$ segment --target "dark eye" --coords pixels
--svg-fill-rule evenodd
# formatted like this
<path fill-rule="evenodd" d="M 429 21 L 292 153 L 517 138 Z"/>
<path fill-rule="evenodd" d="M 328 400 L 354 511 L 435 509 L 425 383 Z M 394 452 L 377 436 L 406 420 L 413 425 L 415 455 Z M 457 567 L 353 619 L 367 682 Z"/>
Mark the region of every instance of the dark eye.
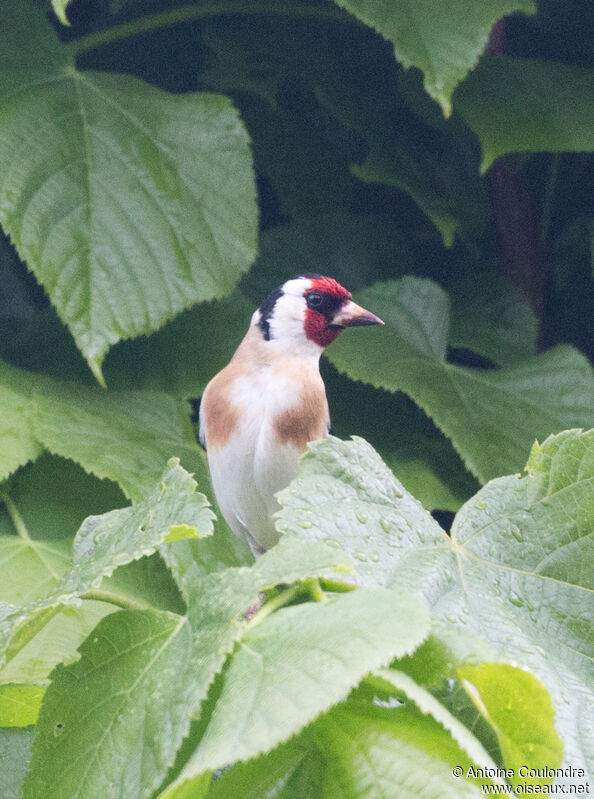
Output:
<path fill-rule="evenodd" d="M 310 292 L 306 298 L 306 302 L 308 307 L 314 309 L 319 309 L 323 302 L 323 298 L 321 294 L 316 292 Z"/>

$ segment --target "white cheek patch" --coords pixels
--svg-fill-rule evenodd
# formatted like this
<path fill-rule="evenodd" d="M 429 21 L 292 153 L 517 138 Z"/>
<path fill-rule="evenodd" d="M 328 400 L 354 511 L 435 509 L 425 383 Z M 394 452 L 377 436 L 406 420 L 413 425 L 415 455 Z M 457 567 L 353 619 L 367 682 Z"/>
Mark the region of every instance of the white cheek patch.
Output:
<path fill-rule="evenodd" d="M 272 339 L 277 340 L 281 339 L 294 340 L 303 338 L 304 334 L 304 324 L 306 305 L 304 298 L 300 295 L 287 294 L 280 297 L 277 301 L 272 315 L 269 321 L 270 330 Z"/>
<path fill-rule="evenodd" d="M 291 355 L 319 359 L 322 349 L 317 343 L 308 339 L 305 330 L 305 317 L 307 308 L 304 296 L 284 295 L 278 299 L 272 316 L 269 321 L 269 325 L 271 334 L 269 343 L 273 349 L 280 351 L 289 351 Z"/>

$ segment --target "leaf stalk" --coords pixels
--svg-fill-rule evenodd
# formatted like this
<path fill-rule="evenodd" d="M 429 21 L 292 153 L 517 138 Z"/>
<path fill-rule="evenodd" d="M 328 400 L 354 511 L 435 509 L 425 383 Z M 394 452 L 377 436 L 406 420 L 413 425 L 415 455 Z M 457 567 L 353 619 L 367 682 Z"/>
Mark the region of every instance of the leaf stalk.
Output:
<path fill-rule="evenodd" d="M 245 629 L 248 630 L 260 623 L 278 609 L 288 604 L 304 592 L 301 583 L 290 587 L 282 591 L 268 601 L 259 609 L 248 623 Z"/>
<path fill-rule="evenodd" d="M 109 603 L 123 609 L 145 610 L 150 609 L 150 605 L 120 595 L 109 591 L 101 590 L 93 590 L 85 593 L 81 598 L 84 600 L 91 600 Z"/>
<path fill-rule="evenodd" d="M 15 503 L 7 492 L 2 491 L 0 494 L 0 500 L 4 505 L 18 535 L 29 545 L 33 545 L 33 542 L 23 519 Z"/>
<path fill-rule="evenodd" d="M 229 0 L 208 5 L 191 4 L 147 15 L 128 22 L 82 36 L 68 45 L 76 56 L 104 46 L 129 38 L 149 33 L 160 29 L 187 22 L 228 15 L 263 15 L 337 22 L 343 24 L 360 26 L 361 24 L 356 18 L 337 8 L 312 6 L 308 3 L 296 1 L 290 6 L 280 5 L 276 2 L 261 0 L 249 3 L 244 0 Z"/>

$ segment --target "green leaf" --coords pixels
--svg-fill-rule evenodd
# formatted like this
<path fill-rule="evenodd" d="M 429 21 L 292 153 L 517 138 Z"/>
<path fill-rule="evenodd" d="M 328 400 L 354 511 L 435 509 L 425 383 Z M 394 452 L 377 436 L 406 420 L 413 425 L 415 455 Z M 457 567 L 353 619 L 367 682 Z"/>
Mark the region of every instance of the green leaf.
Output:
<path fill-rule="evenodd" d="M 446 116 L 451 112 L 451 96 L 455 87 L 475 65 L 485 47 L 492 26 L 500 17 L 518 10 L 533 14 L 535 6 L 532 0 L 498 0 L 485 4 L 454 0 L 446 5 L 437 5 L 429 0 L 418 0 L 412 3 L 407 0 L 334 0 L 341 6 L 375 29 L 393 44 L 396 57 L 406 67 L 417 66 L 423 71 L 425 90 L 439 102 Z"/>
<path fill-rule="evenodd" d="M 448 731 L 459 746 L 478 767 L 485 769 L 496 768 L 496 764 L 473 734 L 457 719 L 425 688 L 419 685 L 408 675 L 395 669 L 383 669 L 376 672 L 370 679 L 371 685 L 384 685 L 404 694 L 408 700 L 412 701 L 422 713 L 432 716 L 444 729 Z M 534 683 L 538 685 L 537 681 L 532 678 Z M 547 693 L 540 685 L 542 692 Z"/>
<path fill-rule="evenodd" d="M 480 795 L 469 781 L 455 779 L 451 772 L 454 765 L 462 766 L 465 772 L 477 764 L 440 724 L 417 709 L 414 699 L 427 704 L 460 734 L 466 744 L 480 755 L 479 761 L 493 765 L 480 746 L 469 730 L 464 728 L 429 694 L 410 681 L 405 684 L 413 701 L 398 687 L 396 691 L 405 701 L 395 701 L 394 686 L 378 681 L 378 692 L 385 696 L 384 686 L 388 691 L 388 700 L 369 694 L 369 685 L 376 678 L 367 678 L 364 684 L 367 694 L 366 702 L 361 699 L 362 690 L 321 717 L 296 737 L 266 754 L 231 767 L 212 785 L 208 798 L 221 799 L 232 796 L 238 799 L 259 799 L 264 796 L 274 799 L 309 799 L 314 796 L 329 799 L 357 798 L 392 799 L 395 795 L 413 799 L 421 795 L 435 798 Z M 177 799 L 177 793 L 164 793 L 162 799 Z"/>
<path fill-rule="evenodd" d="M 537 317 L 521 290 L 492 273 L 486 272 L 478 274 L 474 271 L 466 280 L 458 280 L 453 283 L 450 294 L 452 307 L 451 329 L 449 339 L 450 346 L 465 348 L 488 358 L 495 364 L 502 366 L 515 363 L 537 354 Z"/>
<path fill-rule="evenodd" d="M 449 709 L 451 713 L 465 725 L 483 745 L 485 749 L 498 764 L 502 766 L 501 752 L 495 731 L 489 723 L 481 714 L 463 687 L 460 680 L 451 677 L 446 683 L 442 681 L 441 685 L 433 688 L 432 692 L 439 701 Z"/>
<path fill-rule="evenodd" d="M 0 536 L 0 601 L 23 605 L 46 595 L 54 590 L 71 561 L 70 542 L 50 542 L 29 539 L 14 535 Z"/>
<path fill-rule="evenodd" d="M 188 618 L 194 632 L 193 650 L 195 658 L 194 679 L 201 687 L 200 701 L 206 697 L 207 691 L 247 626 L 246 614 L 259 600 L 259 592 L 283 584 L 298 582 L 310 577 L 333 577 L 338 572 L 351 568 L 350 560 L 336 548 L 324 545 L 285 540 L 267 552 L 250 568 L 230 568 L 204 576 L 204 564 L 199 560 L 194 560 L 189 546 L 163 546 L 162 552 L 188 604 Z M 176 780 L 170 789 L 172 797 L 186 797 L 197 775 L 184 774 L 180 781 Z"/>
<path fill-rule="evenodd" d="M 171 456 L 178 456 L 188 469 L 201 474 L 205 472 L 204 457 L 196 442 L 186 403 L 167 394 L 144 392 L 126 392 L 108 393 L 98 388 L 56 382 L 44 382 L 43 389 L 36 393 L 34 427 L 37 436 L 51 452 L 74 459 L 86 469 L 101 478 L 108 478 L 117 482 L 127 496 L 133 500 L 138 500 L 146 496 L 160 476 L 164 465 Z"/>
<path fill-rule="evenodd" d="M 411 799 L 420 796 L 429 799 L 461 799 L 482 796 L 478 786 L 463 778 L 457 779 L 452 776 L 452 767 L 458 765 L 465 769 L 473 763 L 438 722 L 418 711 L 412 703 L 392 709 L 352 701 L 341 704 L 316 723 L 312 731 L 317 747 L 326 758 L 321 794 L 325 799 L 390 799 L 395 796 Z"/>
<path fill-rule="evenodd" d="M 306 744 L 310 741 L 301 736 L 277 748 L 266 755 L 239 763 L 227 770 L 206 795 L 210 799 L 225 799 L 232 796 L 238 799 L 300 799 L 309 795 L 321 796 L 318 790 L 320 783 L 320 772 L 312 773 L 312 761 L 315 761 L 315 749 L 310 745 L 309 752 Z M 159 799 L 194 799 L 193 795 L 186 796 L 175 792 L 192 783 L 187 782 L 169 792 L 165 792 Z M 308 778 L 303 781 L 303 771 Z"/>
<path fill-rule="evenodd" d="M 502 154 L 515 152 L 594 151 L 594 112 L 592 108 L 592 97 L 594 93 L 594 70 L 573 65 L 520 58 L 498 57 L 484 59 L 457 90 L 454 101 L 456 108 L 480 139 L 483 152 L 481 168 L 483 172 Z"/>
<path fill-rule="evenodd" d="M 60 45 L 40 10 L 21 0 L 6 0 L 3 10 L 4 25 L 0 34 L 0 95 L 4 110 L 0 127 L 0 220 L 18 250 L 45 288 L 97 378 L 101 381 L 101 361 L 111 345 L 121 339 L 149 333 L 192 304 L 228 295 L 255 257 L 257 226 L 254 182 L 248 136 L 228 98 L 204 94 L 169 95 L 129 76 L 79 72 L 73 64 L 71 50 Z"/>
<path fill-rule="evenodd" d="M 9 684 L 0 686 L 0 727 L 24 727 L 35 724 L 46 688 L 34 685 L 27 685 Z"/>
<path fill-rule="evenodd" d="M 205 698 L 210 686 L 236 644 L 244 633 L 248 624 L 246 614 L 259 600 L 259 591 L 270 589 L 277 585 L 298 582 L 310 577 L 332 576 L 349 568 L 350 562 L 339 550 L 322 545 L 285 540 L 266 553 L 250 568 L 230 568 L 204 576 L 204 562 L 192 558 L 193 554 L 187 546 L 164 547 L 163 552 L 186 598 L 188 606 L 188 617 L 194 633 L 193 649 L 195 662 L 192 679 L 201 686 L 200 701 Z M 190 799 L 209 777 L 202 774 L 190 774 L 184 771 L 182 775 L 159 795 L 164 799 Z"/>
<path fill-rule="evenodd" d="M 278 515 L 277 529 L 283 534 L 282 544 L 288 539 L 314 539 L 340 548 L 354 558 L 357 577 L 366 585 L 381 586 L 387 583 L 392 568 L 394 555 L 389 547 L 415 546 L 418 541 L 435 546 L 443 545 L 446 536 L 438 524 L 402 486 L 367 442 L 356 437 L 348 443 L 330 437 L 309 445 L 309 452 L 302 457 L 298 476 L 289 487 L 276 495 L 283 508 Z M 400 537 L 408 528 L 415 541 Z"/>
<path fill-rule="evenodd" d="M 594 378 L 590 365 L 582 355 L 568 346 L 560 346 L 537 357 L 499 370 L 480 370 L 461 367 L 448 363 L 445 358 L 448 340 L 449 311 L 447 294 L 431 281 L 407 277 L 400 280 L 378 284 L 357 294 L 356 300 L 380 316 L 387 324 L 358 335 L 343 335 L 328 351 L 328 356 L 337 368 L 351 377 L 391 391 L 404 391 L 426 412 L 451 440 L 470 470 L 482 483 L 495 476 L 520 469 L 533 440 L 569 427 L 594 426 Z"/>
<path fill-rule="evenodd" d="M 200 775 L 178 786 L 170 786 L 160 793 L 158 795 L 157 799 L 204 799 L 208 796 L 210 796 L 209 789 L 211 782 L 211 774 L 210 772 Z"/>
<path fill-rule="evenodd" d="M 594 531 L 594 432 L 566 431 L 533 448 L 526 476 L 513 475 L 493 480 L 463 506 L 455 518 L 450 539 L 400 485 L 368 444 L 362 441 L 341 442 L 331 438 L 313 444 L 301 463 L 300 475 L 279 497 L 283 506 L 277 526 L 288 537 L 323 541 L 331 539 L 355 558 L 357 583 L 421 591 L 432 607 L 434 631 L 460 659 L 509 660 L 538 677 L 554 699 L 555 726 L 565 745 L 565 764 L 587 768 L 594 741 L 589 723 L 594 645 L 590 620 L 592 612 L 592 570 Z"/>
<path fill-rule="evenodd" d="M 477 175 L 470 169 L 464 172 L 459 162 L 460 156 L 451 142 L 440 141 L 440 150 L 446 150 L 447 156 L 435 164 L 435 154 L 431 150 L 431 143 L 423 145 L 420 137 L 420 151 L 416 155 L 416 160 L 412 162 L 409 154 L 395 137 L 393 129 L 378 133 L 377 127 L 369 133 L 370 142 L 369 153 L 363 164 L 352 166 L 352 173 L 364 182 L 390 185 L 409 194 L 440 232 L 445 247 L 452 247 L 457 230 L 462 222 L 475 235 L 480 233 L 486 222 L 486 205 L 484 187 L 479 181 Z"/>
<path fill-rule="evenodd" d="M 20 789 L 29 766 L 30 754 L 33 738 L 33 730 L 18 728 L 10 728 L 4 729 L 0 728 L 0 795 L 5 799 L 20 799 Z"/>
<path fill-rule="evenodd" d="M 189 727 L 189 714 L 197 687 L 193 676 L 191 658 L 191 631 L 185 618 L 162 612 L 129 610 L 111 615 L 102 621 L 81 648 L 81 660 L 67 667 L 58 667 L 46 695 L 38 723 L 30 770 L 23 787 L 23 799 L 42 796 L 49 798 L 83 796 L 122 797 L 148 797 L 157 788 Z"/>
<path fill-rule="evenodd" d="M 79 597 L 100 586 L 103 578 L 110 576 L 117 568 L 152 552 L 165 541 L 172 527 L 187 526 L 197 536 L 209 535 L 212 531 L 212 515 L 205 496 L 196 492 L 196 484 L 188 473 L 181 468 L 178 461 L 172 459 L 159 484 L 151 496 L 136 505 L 86 519 L 78 532 L 74 542 L 74 565 L 60 577 L 55 575 L 53 582 L 41 597 L 21 606 L 6 605 L 0 609 L 0 652 L 5 656 L 10 639 L 18 625 L 35 615 L 39 618 L 42 627 L 54 607 L 65 604 L 78 604 Z M 9 653 L 12 657 L 16 653 L 14 645 Z M 98 595 L 91 598 L 104 598 Z"/>
<path fill-rule="evenodd" d="M 42 445 L 54 453 L 77 461 L 86 470 L 101 478 L 108 478 L 117 482 L 128 497 L 136 501 L 147 495 L 161 475 L 164 465 L 172 455 L 181 457 L 184 466 L 201 475 L 206 475 L 205 457 L 196 443 L 194 432 L 189 419 L 189 408 L 186 403 L 168 394 L 143 392 L 107 392 L 95 386 L 86 386 L 54 380 L 15 369 L 0 362 L 0 386 L 17 386 L 29 394 L 25 443 L 34 434 L 33 444 L 39 452 Z"/>
<path fill-rule="evenodd" d="M 505 766 L 515 772 L 511 781 L 513 785 L 528 784 L 538 785 L 551 784 L 552 779 L 519 774 L 520 768 L 533 769 L 556 769 L 561 765 L 563 745 L 556 732 L 553 721 L 554 713 L 549 694 L 539 681 L 530 674 L 507 664 L 484 663 L 479 666 L 464 666 L 458 669 L 464 687 L 479 710 L 496 732 Z"/>
<path fill-rule="evenodd" d="M 281 610 L 246 632 L 225 674 L 222 691 L 202 741 L 179 777 L 179 783 L 197 774 L 252 757 L 269 750 L 295 733 L 332 705 L 344 698 L 366 673 L 396 656 L 412 653 L 428 633 L 429 619 L 423 602 L 400 592 L 378 590 L 355 592 L 325 602 L 300 605 Z"/>
<path fill-rule="evenodd" d="M 83 600 L 79 607 L 65 606 L 60 608 L 56 607 L 32 616 L 17 628 L 10 642 L 10 646 L 7 651 L 8 662 L 0 668 L 0 683 L 25 682 L 36 684 L 48 684 L 51 671 L 60 663 L 68 663 L 77 658 L 77 649 L 101 620 L 106 616 L 120 609 L 116 605 L 103 601 Z"/>
<path fill-rule="evenodd" d="M 70 25 L 66 13 L 66 9 L 70 2 L 70 0 L 51 0 L 53 9 L 59 20 L 65 25 Z"/>
<path fill-rule="evenodd" d="M 43 449 L 33 433 L 31 415 L 32 407 L 31 396 L 33 388 L 33 382 L 22 378 L 20 372 L 0 362 L 0 482 L 21 466 L 36 459 Z"/>

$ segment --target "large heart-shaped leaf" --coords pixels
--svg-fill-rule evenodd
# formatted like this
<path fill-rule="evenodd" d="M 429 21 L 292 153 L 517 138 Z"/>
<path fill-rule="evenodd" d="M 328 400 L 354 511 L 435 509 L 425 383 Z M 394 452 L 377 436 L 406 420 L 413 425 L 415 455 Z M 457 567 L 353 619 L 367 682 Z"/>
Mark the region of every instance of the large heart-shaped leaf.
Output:
<path fill-rule="evenodd" d="M 594 426 L 594 375 L 585 357 L 568 346 L 558 347 L 539 356 L 498 370 L 481 370 L 460 367 L 446 362 L 449 326 L 449 305 L 446 293 L 431 281 L 408 277 L 401 280 L 378 284 L 356 295 L 356 299 L 383 319 L 386 326 L 354 335 L 345 334 L 328 350 L 328 356 L 335 365 L 351 377 L 391 391 L 404 391 L 426 412 L 451 440 L 470 470 L 483 482 L 493 477 L 520 469 L 534 440 L 567 428 Z"/>
<path fill-rule="evenodd" d="M 429 602 L 443 638 L 465 658 L 474 651 L 470 635 L 489 642 L 491 659 L 511 660 L 537 675 L 553 697 L 555 725 L 565 744 L 564 763 L 588 769 L 594 747 L 591 706 L 593 637 L 591 628 L 594 544 L 594 432 L 566 431 L 535 446 L 528 462 L 528 476 L 514 475 L 493 480 L 459 510 L 449 538 L 397 481 L 369 445 L 360 440 L 341 442 L 331 438 L 314 444 L 302 462 L 300 476 L 279 497 L 283 505 L 278 528 L 291 537 L 336 540 L 345 551 L 353 554 L 359 583 L 421 590 Z"/>
<path fill-rule="evenodd" d="M 97 377 L 101 378 L 101 363 L 108 348 L 118 340 L 150 332 L 191 304 L 228 295 L 255 256 L 257 228 L 254 182 L 248 136 L 228 98 L 206 94 L 169 95 L 129 76 L 80 72 L 74 65 L 71 50 L 60 45 L 40 10 L 24 0 L 8 0 L 3 4 L 0 37 L 0 99 L 3 109 L 0 132 L 0 222 L 11 237 L 19 253 L 40 280 Z"/>

